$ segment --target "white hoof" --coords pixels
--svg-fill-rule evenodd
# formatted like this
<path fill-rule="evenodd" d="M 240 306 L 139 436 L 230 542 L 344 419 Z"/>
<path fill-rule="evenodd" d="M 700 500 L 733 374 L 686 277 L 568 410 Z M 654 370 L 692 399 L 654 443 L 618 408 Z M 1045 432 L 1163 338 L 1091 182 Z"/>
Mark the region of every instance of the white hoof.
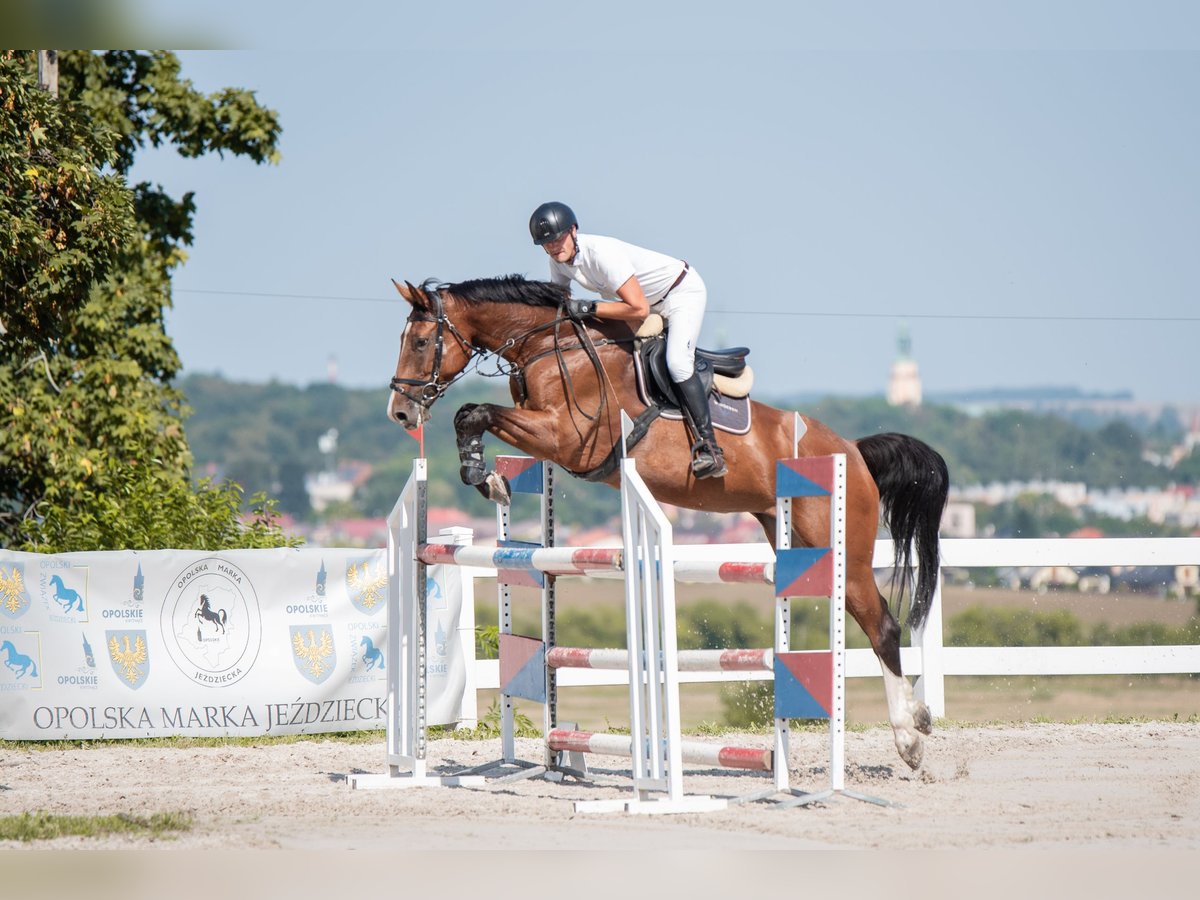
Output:
<path fill-rule="evenodd" d="M 511 491 L 507 479 L 493 470 L 486 476 L 485 483 L 489 499 L 498 504 L 504 506 L 510 505 L 511 499 Z"/>

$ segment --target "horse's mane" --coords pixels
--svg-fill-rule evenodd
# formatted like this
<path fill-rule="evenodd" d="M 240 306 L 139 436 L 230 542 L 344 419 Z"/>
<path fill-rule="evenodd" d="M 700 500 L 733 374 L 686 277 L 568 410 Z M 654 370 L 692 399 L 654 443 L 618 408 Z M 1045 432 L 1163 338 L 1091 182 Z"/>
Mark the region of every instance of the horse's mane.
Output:
<path fill-rule="evenodd" d="M 506 276 L 471 280 L 455 283 L 443 283 L 438 285 L 438 290 L 445 291 L 468 303 L 476 304 L 488 302 L 545 307 L 558 307 L 569 297 L 569 287 L 548 282 L 527 280 L 523 275 L 513 274 Z"/>

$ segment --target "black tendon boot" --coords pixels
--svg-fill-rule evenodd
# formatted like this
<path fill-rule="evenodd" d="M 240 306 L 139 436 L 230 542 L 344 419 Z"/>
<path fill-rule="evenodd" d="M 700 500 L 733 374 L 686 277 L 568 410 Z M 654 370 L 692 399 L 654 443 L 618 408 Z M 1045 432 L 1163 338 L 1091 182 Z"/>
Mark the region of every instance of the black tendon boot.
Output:
<path fill-rule="evenodd" d="M 722 452 L 715 439 L 706 393 L 700 378 L 695 373 L 685 381 L 675 383 L 675 391 L 681 401 L 683 409 L 696 435 L 696 442 L 692 449 L 693 457 L 691 465 L 693 475 L 699 479 L 725 476 L 727 471 Z"/>

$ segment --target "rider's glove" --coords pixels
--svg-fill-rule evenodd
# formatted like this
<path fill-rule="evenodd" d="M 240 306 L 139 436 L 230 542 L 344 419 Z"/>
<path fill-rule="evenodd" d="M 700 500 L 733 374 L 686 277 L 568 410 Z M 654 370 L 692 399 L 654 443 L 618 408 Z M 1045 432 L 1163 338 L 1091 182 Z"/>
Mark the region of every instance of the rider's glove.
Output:
<path fill-rule="evenodd" d="M 580 321 L 587 317 L 595 316 L 597 305 L 596 301 L 573 298 L 567 298 L 565 305 L 566 314 L 572 319 Z"/>

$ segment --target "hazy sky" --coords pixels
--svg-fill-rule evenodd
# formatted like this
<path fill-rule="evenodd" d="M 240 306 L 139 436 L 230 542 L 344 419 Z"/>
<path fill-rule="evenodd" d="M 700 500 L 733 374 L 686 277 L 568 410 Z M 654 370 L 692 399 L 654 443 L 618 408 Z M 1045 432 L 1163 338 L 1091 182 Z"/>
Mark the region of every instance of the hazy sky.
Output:
<path fill-rule="evenodd" d="M 282 161 L 277 167 L 145 151 L 132 176 L 197 194 L 196 243 L 179 275 L 168 327 L 188 373 L 217 372 L 238 380 L 322 381 L 332 356 L 346 386 L 385 386 L 393 371 L 405 311 L 388 278 L 461 280 L 516 272 L 544 279 L 547 257 L 528 239 L 527 216 L 544 199 L 567 201 L 587 231 L 615 236 L 688 259 L 710 287 L 704 344 L 749 344 L 761 391 L 881 394 L 906 323 L 927 393 L 1046 384 L 1108 392 L 1129 389 L 1141 400 L 1199 402 L 1200 266 L 1200 6 L 1184 2 L 737 3 L 706 12 L 688 4 L 445 3 L 416 12 L 406 3 L 294 3 L 271 10 L 209 0 L 205 13 L 223 44 L 262 49 L 182 52 L 184 75 L 206 92 L 228 85 L 250 88 L 282 117 Z M 339 10 L 336 22 L 312 17 L 316 8 Z"/>

